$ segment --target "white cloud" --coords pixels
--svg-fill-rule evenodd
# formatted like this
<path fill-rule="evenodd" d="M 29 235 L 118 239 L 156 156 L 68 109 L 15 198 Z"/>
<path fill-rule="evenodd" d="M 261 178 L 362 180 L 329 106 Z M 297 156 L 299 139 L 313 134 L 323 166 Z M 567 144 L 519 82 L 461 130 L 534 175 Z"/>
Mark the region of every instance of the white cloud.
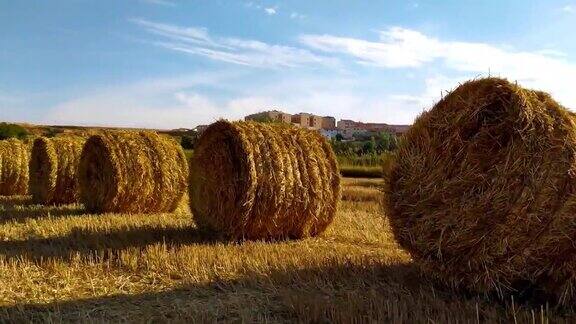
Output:
<path fill-rule="evenodd" d="M 255 40 L 224 37 L 212 37 L 205 28 L 191 27 L 185 27 L 153 22 L 141 19 L 132 19 L 131 21 L 142 27 L 148 32 L 160 36 L 162 40 L 151 42 L 155 45 L 168 49 L 179 52 L 206 57 L 214 60 L 246 66 L 271 68 L 292 67 L 310 64 L 333 64 L 334 60 L 312 53 L 306 49 L 281 45 L 274 45 Z"/>
<path fill-rule="evenodd" d="M 306 18 L 306 16 L 297 12 L 293 12 L 290 14 L 290 18 L 293 19 L 302 19 Z"/>
<path fill-rule="evenodd" d="M 417 31 L 398 27 L 394 27 L 380 33 L 380 41 L 371 41 L 360 39 L 340 37 L 329 35 L 305 35 L 301 37 L 302 43 L 312 48 L 325 52 L 344 54 L 354 57 L 358 63 L 371 65 L 386 68 L 420 68 L 433 64 L 440 64 L 445 70 L 459 73 L 462 77 L 470 78 L 488 74 L 496 75 L 518 81 L 524 86 L 537 88 L 550 92 L 560 101 L 570 107 L 576 107 L 576 92 L 572 89 L 576 81 L 576 63 L 545 51 L 533 52 L 511 50 L 484 43 L 445 41 L 430 37 Z"/>
<path fill-rule="evenodd" d="M 432 61 L 435 57 L 434 53 L 438 52 L 438 46 L 437 42 L 416 31 L 395 27 L 387 31 L 381 33 L 381 42 L 373 42 L 359 39 L 339 37 L 330 35 L 305 35 L 300 38 L 303 43 L 308 46 L 322 51 L 348 54 L 357 58 L 360 63 L 371 64 L 378 66 L 391 68 L 408 67 L 417 67 L 426 62 Z"/>
<path fill-rule="evenodd" d="M 272 7 L 269 7 L 264 9 L 264 11 L 267 13 L 265 14 L 271 15 L 275 15 L 277 13 L 277 9 Z"/>
<path fill-rule="evenodd" d="M 336 79 L 328 83 L 324 78 L 315 76 L 282 78 L 276 82 L 264 81 L 252 82 L 250 75 L 245 75 L 233 86 L 232 80 L 239 77 L 226 74 L 208 75 L 180 78 L 149 80 L 97 90 L 57 104 L 47 110 L 43 117 L 39 118 L 39 123 L 50 124 L 70 124 L 91 126 L 143 127 L 161 129 L 169 129 L 182 127 L 191 128 L 199 124 L 209 124 L 221 118 L 234 120 L 240 119 L 249 114 L 270 109 L 280 109 L 290 113 L 309 112 L 321 115 L 330 115 L 339 118 L 349 118 L 367 121 L 379 121 L 391 123 L 408 123 L 422 110 L 420 101 L 409 103 L 402 99 L 391 96 L 365 96 L 355 93 L 353 89 L 357 81 L 350 79 Z M 200 86 L 221 90 L 223 85 L 232 95 L 226 99 L 219 99 L 200 93 Z"/>
<path fill-rule="evenodd" d="M 563 13 L 564 12 L 569 13 L 576 13 L 576 6 L 574 5 L 567 5 L 562 8 Z"/>
<path fill-rule="evenodd" d="M 151 4 L 167 6 L 171 6 L 172 7 L 176 6 L 176 3 L 171 1 L 165 0 L 140 0 L 143 2 Z"/>
<path fill-rule="evenodd" d="M 261 9 L 262 7 L 262 6 L 251 1 L 250 2 L 246 2 L 245 5 L 246 7 L 251 8 Z"/>
<path fill-rule="evenodd" d="M 162 78 L 142 81 L 95 90 L 91 92 L 57 104 L 47 110 L 41 122 L 47 124 L 70 124 L 92 126 L 103 126 L 165 128 L 192 127 L 200 123 L 208 123 L 214 121 L 219 117 L 226 117 L 227 113 L 218 109 L 216 105 L 206 98 L 196 94 L 191 90 L 199 86 L 219 85 L 223 80 L 234 78 L 235 74 L 225 73 L 212 73 L 210 74 L 200 74 L 190 77 Z"/>

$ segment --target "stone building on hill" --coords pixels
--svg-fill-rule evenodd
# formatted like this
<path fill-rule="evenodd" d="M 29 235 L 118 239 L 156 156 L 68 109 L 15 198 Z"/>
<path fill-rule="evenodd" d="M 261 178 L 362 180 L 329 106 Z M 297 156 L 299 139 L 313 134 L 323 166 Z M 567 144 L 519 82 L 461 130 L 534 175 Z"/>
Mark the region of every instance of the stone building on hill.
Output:
<path fill-rule="evenodd" d="M 270 110 L 246 116 L 244 120 L 263 121 L 278 121 L 292 124 L 301 127 L 311 129 L 335 129 L 336 125 L 335 118 L 330 116 L 323 117 L 308 113 L 289 114 L 276 110 Z"/>

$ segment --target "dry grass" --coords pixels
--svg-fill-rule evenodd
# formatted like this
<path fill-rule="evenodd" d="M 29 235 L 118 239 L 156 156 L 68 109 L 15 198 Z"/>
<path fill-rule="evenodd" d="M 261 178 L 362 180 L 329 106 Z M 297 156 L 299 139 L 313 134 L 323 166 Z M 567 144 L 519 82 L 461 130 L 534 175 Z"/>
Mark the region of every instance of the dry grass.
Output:
<path fill-rule="evenodd" d="M 576 318 L 574 313 L 545 306 L 492 301 L 486 297 L 459 294 L 433 284 L 414 264 L 406 253 L 399 249 L 377 203 L 343 201 L 332 226 L 321 236 L 298 241 L 227 243 L 217 241 L 198 230 L 193 223 L 185 201 L 174 214 L 122 214 L 88 215 L 77 205 L 50 207 L 29 204 L 29 199 L 24 197 L 0 198 L 0 322 L 13 321 L 112 321 L 147 322 L 151 321 L 300 322 L 478 322 L 573 322 Z M 355 187 L 359 180 L 346 180 L 346 187 Z"/>
<path fill-rule="evenodd" d="M 343 182 L 342 199 L 343 201 L 366 202 L 380 202 L 382 199 L 382 195 L 383 183 L 382 179 L 374 179 L 352 178 L 344 178 Z"/>

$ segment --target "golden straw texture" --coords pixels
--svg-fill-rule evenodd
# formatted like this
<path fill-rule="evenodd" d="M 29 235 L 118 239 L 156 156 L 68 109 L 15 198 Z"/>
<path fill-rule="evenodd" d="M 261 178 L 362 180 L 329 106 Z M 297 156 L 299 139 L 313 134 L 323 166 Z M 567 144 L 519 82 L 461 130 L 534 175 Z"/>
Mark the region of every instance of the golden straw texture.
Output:
<path fill-rule="evenodd" d="M 52 138 L 40 137 L 34 140 L 32 150 L 29 168 L 30 180 L 29 184 L 33 202 L 48 205 L 53 205 L 73 203 L 78 202 L 78 183 L 77 172 L 79 160 L 83 145 L 86 139 L 82 137 L 71 135 L 65 135 Z"/>
<path fill-rule="evenodd" d="M 170 138 L 159 135 L 153 132 L 109 131 L 89 137 L 83 151 L 79 170 L 80 176 L 81 199 L 87 210 L 98 213 L 111 212 L 138 213 L 171 212 L 176 209 L 186 190 L 188 173 L 187 161 L 180 145 Z"/>
<path fill-rule="evenodd" d="M 0 140 L 0 195 L 23 195 L 27 194 L 28 188 L 28 162 L 30 157 L 29 146 L 20 140 L 14 139 Z"/>
<path fill-rule="evenodd" d="M 432 110 L 420 116 L 401 142 L 396 158 L 387 175 L 386 208 L 397 240 L 430 272 L 449 284 L 481 292 L 497 291 L 501 295 L 533 286 L 543 288 L 564 301 L 574 298 L 573 284 L 576 274 L 574 270 L 576 223 L 575 181 L 576 169 L 576 135 L 574 122 L 569 112 L 544 93 L 524 89 L 503 79 L 488 78 L 466 82 L 439 102 Z"/>
<path fill-rule="evenodd" d="M 334 154 L 329 144 L 319 133 L 279 124 L 268 124 L 252 122 L 236 122 L 218 121 L 210 126 L 202 135 L 197 144 L 191 163 L 189 198 L 191 209 L 198 225 L 213 231 L 224 237 L 235 239 L 278 239 L 314 236 L 324 231 L 333 220 L 340 196 L 340 175 Z"/>

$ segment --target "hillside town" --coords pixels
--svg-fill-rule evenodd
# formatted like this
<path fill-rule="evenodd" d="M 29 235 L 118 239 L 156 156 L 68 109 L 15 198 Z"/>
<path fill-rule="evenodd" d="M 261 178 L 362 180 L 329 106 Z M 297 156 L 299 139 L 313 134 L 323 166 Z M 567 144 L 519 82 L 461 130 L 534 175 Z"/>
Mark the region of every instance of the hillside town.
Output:
<path fill-rule="evenodd" d="M 337 138 L 338 137 L 344 140 L 353 140 L 359 137 L 365 137 L 383 132 L 386 132 L 394 135 L 399 136 L 405 133 L 410 125 L 394 125 L 383 123 L 367 123 L 345 119 L 342 119 L 337 122 L 335 117 L 329 116 L 319 116 L 314 114 L 302 112 L 295 114 L 291 114 L 276 110 L 269 110 L 245 116 L 244 120 L 249 121 L 272 122 L 282 122 L 309 129 L 317 130 L 324 136 L 329 139 Z M 199 125 L 194 130 L 200 134 L 206 129 L 208 125 Z"/>

